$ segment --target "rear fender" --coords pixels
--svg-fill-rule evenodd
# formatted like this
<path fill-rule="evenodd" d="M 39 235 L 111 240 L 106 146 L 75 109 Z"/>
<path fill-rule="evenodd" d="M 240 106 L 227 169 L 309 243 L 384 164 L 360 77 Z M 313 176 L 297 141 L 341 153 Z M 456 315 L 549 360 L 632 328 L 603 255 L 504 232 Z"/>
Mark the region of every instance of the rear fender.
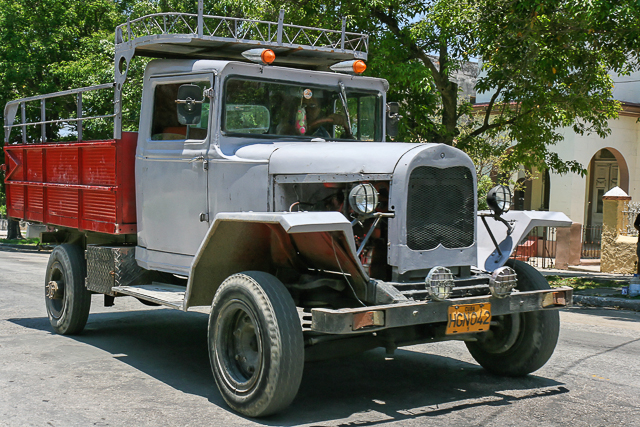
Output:
<path fill-rule="evenodd" d="M 212 303 L 215 292 L 225 279 L 235 273 L 254 270 L 266 272 L 275 275 L 279 269 L 287 268 L 302 271 L 313 269 L 345 273 L 358 296 L 364 295 L 369 279 L 357 258 L 351 224 L 340 212 L 261 213 L 242 212 L 240 213 L 221 213 L 217 214 L 192 263 L 185 297 L 184 309 L 194 306 L 207 306 Z"/>

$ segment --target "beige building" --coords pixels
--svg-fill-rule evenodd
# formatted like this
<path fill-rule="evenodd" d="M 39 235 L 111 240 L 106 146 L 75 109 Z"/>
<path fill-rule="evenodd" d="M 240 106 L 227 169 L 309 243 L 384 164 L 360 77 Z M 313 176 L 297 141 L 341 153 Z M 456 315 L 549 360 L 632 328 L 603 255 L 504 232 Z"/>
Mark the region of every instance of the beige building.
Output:
<path fill-rule="evenodd" d="M 622 102 L 623 109 L 618 119 L 610 120 L 609 125 L 611 132 L 606 138 L 600 138 L 597 134 L 579 135 L 569 128 L 563 130 L 564 140 L 552 148 L 564 160 L 577 160 L 587 169 L 586 177 L 571 173 L 564 175 L 533 172 L 538 175 L 538 179 L 525 181 L 525 191 L 515 193 L 515 209 L 534 210 L 547 210 L 564 212 L 575 222 L 587 227 L 597 227 L 602 225 L 603 213 L 602 197 L 609 189 L 618 186 L 632 197 L 633 201 L 640 201 L 640 121 L 640 72 L 630 76 L 612 76 L 615 82 L 614 97 Z M 476 103 L 489 102 L 492 93 L 477 94 Z M 518 178 L 524 178 L 524 172 Z"/>

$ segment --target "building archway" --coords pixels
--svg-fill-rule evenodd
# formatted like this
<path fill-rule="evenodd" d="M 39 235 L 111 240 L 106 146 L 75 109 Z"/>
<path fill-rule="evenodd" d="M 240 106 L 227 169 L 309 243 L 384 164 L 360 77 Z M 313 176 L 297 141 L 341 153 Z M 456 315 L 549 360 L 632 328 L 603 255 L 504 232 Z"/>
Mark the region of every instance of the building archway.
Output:
<path fill-rule="evenodd" d="M 514 194 L 514 210 L 535 210 L 548 211 L 550 198 L 550 177 L 548 169 L 541 171 L 535 169 L 523 168 L 518 172 L 517 179 L 517 188 Z"/>
<path fill-rule="evenodd" d="M 603 208 L 602 196 L 612 188 L 618 186 L 628 194 L 629 190 L 629 170 L 625 159 L 619 151 L 610 147 L 599 150 L 591 159 L 588 167 L 585 212 L 585 223 L 587 227 L 598 227 L 602 225 L 602 216 Z"/>

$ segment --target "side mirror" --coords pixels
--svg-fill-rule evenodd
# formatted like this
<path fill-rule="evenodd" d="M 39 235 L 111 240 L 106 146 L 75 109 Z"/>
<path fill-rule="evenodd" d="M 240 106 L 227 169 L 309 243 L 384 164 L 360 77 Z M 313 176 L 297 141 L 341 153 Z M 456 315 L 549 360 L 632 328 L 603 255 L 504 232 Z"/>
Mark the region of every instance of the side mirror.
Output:
<path fill-rule="evenodd" d="M 399 119 L 402 117 L 399 115 L 400 107 L 398 102 L 388 102 L 386 106 L 386 133 L 392 138 L 397 137 L 398 133 L 398 129 Z"/>
<path fill-rule="evenodd" d="M 178 120 L 181 125 L 194 125 L 200 122 L 202 110 L 202 105 L 204 101 L 202 90 L 199 86 L 191 84 L 184 84 L 179 87 L 176 101 L 177 105 L 177 116 Z"/>

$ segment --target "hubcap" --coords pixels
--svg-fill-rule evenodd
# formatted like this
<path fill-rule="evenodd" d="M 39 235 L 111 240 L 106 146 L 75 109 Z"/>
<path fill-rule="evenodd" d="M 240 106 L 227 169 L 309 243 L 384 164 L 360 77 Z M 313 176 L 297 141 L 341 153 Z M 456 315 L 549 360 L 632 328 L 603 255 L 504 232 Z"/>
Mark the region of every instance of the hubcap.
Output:
<path fill-rule="evenodd" d="M 521 315 L 517 313 L 512 315 L 496 316 L 497 324 L 491 326 L 490 330 L 485 333 L 481 334 L 482 339 L 479 341 L 487 353 L 498 354 L 503 353 L 509 350 L 515 343 L 520 333 L 521 325 Z"/>
<path fill-rule="evenodd" d="M 53 318 L 58 319 L 61 317 L 64 311 L 66 303 L 65 292 L 65 275 L 59 262 L 56 262 L 51 268 L 47 283 L 45 287 L 46 303 L 49 313 Z"/>
<path fill-rule="evenodd" d="M 215 346 L 216 362 L 224 380 L 228 387 L 239 393 L 248 392 L 256 385 L 263 367 L 262 333 L 255 312 L 242 300 L 232 300 L 223 307 L 219 314 L 215 337 Z"/>

